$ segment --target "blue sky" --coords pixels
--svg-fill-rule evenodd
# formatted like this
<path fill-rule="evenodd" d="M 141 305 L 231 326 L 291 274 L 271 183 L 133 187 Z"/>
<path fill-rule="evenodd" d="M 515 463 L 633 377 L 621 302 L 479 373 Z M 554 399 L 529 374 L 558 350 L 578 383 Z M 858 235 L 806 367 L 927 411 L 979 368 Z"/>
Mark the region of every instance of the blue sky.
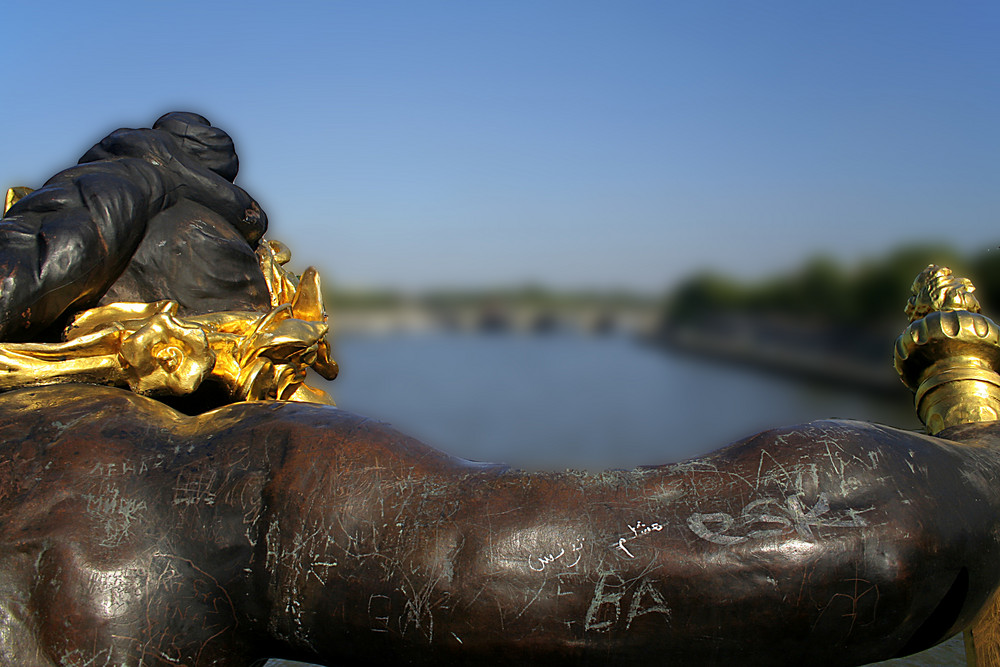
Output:
<path fill-rule="evenodd" d="M 234 135 L 242 166 L 238 181 L 264 205 L 271 221 L 271 235 L 291 245 L 296 265 L 313 263 L 341 284 L 405 287 L 540 283 L 558 286 L 627 287 L 658 291 L 692 270 L 711 265 L 748 278 L 795 266 L 819 251 L 846 259 L 877 255 L 902 242 L 942 238 L 969 252 L 998 246 L 1000 209 L 1000 5 L 988 2 L 558 2 L 370 2 L 230 3 L 72 2 L 25 3 L 5 10 L 2 185 L 39 185 L 115 127 L 142 127 L 169 110 L 197 110 Z"/>

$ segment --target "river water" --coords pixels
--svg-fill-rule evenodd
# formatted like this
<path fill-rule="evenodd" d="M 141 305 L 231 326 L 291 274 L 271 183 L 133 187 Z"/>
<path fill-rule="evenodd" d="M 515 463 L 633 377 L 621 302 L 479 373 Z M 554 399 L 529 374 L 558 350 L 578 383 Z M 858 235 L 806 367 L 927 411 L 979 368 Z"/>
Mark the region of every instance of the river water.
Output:
<path fill-rule="evenodd" d="M 711 451 L 731 441 L 769 427 L 831 417 L 848 417 L 908 428 L 918 427 L 907 391 L 901 385 L 898 397 L 884 398 L 764 375 L 755 371 L 672 354 L 624 336 L 423 334 L 354 338 L 338 341 L 336 353 L 343 373 L 330 387 L 341 407 L 390 422 L 406 432 L 452 454 L 476 460 L 498 460 L 525 468 L 606 468 L 670 462 Z M 887 341 L 886 364 L 891 364 L 891 341 Z"/>
<path fill-rule="evenodd" d="M 704 453 L 768 427 L 833 417 L 860 419 L 905 428 L 919 427 L 907 391 L 901 387 L 898 397 L 875 396 L 761 374 L 755 371 L 672 354 L 624 336 L 473 334 L 425 333 L 337 339 L 335 353 L 343 371 L 329 387 L 342 408 L 388 422 L 407 433 L 456 456 L 479 461 L 501 461 L 523 469 L 622 468 L 675 461 Z M 887 663 L 896 666 L 965 665 L 961 636 L 920 655 Z M 886 364 L 891 363 L 891 341 L 887 341 Z"/>

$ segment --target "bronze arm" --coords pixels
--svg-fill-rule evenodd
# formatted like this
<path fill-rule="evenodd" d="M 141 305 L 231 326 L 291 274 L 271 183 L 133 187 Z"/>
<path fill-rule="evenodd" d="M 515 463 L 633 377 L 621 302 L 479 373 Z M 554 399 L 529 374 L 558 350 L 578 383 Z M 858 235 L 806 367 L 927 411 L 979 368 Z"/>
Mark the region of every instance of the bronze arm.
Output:
<path fill-rule="evenodd" d="M 932 437 L 854 422 L 818 422 L 762 433 L 702 459 L 626 472 L 527 474 L 450 458 L 381 424 L 326 406 L 285 403 L 238 403 L 198 417 L 185 417 L 154 401 L 114 388 L 66 385 L 18 390 L 0 396 L 0 549 L 0 653 L 8 665 L 62 664 L 80 654 L 113 664 L 244 665 L 259 657 L 282 656 L 329 664 L 762 664 L 860 664 L 926 648 L 969 623 L 1000 579 L 996 497 L 989 488 L 1000 467 L 997 425 L 969 425 Z"/>

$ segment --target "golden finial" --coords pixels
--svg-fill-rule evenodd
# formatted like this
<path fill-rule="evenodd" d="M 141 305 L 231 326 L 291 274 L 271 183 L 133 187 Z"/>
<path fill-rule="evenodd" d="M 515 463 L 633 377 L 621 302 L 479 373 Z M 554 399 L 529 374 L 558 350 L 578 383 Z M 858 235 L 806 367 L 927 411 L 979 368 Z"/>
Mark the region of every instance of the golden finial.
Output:
<path fill-rule="evenodd" d="M 980 304 L 972 293 L 975 288 L 969 280 L 956 276 L 949 268 L 930 265 L 915 279 L 906 312 L 912 321 L 895 342 L 895 367 L 905 385 L 915 392 L 915 404 L 919 417 L 932 434 L 957 424 L 998 420 L 1000 416 L 1000 376 L 995 370 L 1000 367 L 1000 330 L 994 322 L 980 313 Z"/>

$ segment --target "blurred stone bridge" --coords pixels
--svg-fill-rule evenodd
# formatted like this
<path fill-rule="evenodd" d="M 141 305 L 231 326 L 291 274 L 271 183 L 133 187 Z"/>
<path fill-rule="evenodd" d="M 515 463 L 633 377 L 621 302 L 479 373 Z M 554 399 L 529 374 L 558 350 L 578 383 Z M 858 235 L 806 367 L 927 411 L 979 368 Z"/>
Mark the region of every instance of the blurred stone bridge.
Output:
<path fill-rule="evenodd" d="M 652 334 L 659 323 L 661 313 L 658 304 L 641 305 L 603 306 L 570 304 L 564 306 L 482 303 L 442 306 L 432 306 L 413 300 L 396 306 L 359 310 L 333 310 L 331 317 L 334 334 L 380 334 L 437 331 L 447 331 L 469 333 L 503 333 L 540 335 L 561 332 L 568 332 L 598 335 L 620 335 L 643 336 Z"/>

